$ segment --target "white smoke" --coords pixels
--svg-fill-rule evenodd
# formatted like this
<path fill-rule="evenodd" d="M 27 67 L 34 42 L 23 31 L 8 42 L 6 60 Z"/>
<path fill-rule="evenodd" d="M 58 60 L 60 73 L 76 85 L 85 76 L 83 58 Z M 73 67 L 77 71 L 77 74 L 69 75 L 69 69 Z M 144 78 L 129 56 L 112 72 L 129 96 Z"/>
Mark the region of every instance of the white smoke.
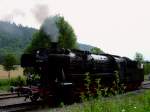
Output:
<path fill-rule="evenodd" d="M 43 31 L 47 34 L 52 42 L 58 42 L 59 30 L 56 24 L 56 23 L 58 20 L 59 19 L 58 16 L 54 16 L 52 17 L 48 17 L 43 23 L 41 27 Z"/>
<path fill-rule="evenodd" d="M 31 11 L 33 14 L 38 23 L 40 23 L 41 24 L 49 15 L 50 14 L 48 5 L 46 4 L 40 4 L 36 5 L 32 10 L 31 8 Z"/>

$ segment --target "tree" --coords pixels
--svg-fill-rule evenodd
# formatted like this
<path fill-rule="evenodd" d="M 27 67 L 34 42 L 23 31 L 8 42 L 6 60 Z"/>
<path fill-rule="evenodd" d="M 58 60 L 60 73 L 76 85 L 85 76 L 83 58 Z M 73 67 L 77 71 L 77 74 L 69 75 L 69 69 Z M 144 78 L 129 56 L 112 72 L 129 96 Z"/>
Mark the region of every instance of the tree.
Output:
<path fill-rule="evenodd" d="M 15 70 L 17 68 L 14 66 L 17 62 L 15 56 L 12 54 L 8 54 L 4 57 L 4 61 L 3 65 L 5 70 L 8 71 L 8 77 L 10 80 L 10 72 L 11 70 Z"/>
<path fill-rule="evenodd" d="M 143 55 L 140 53 L 136 52 L 135 57 L 135 61 L 139 62 L 140 63 L 144 61 Z"/>
<path fill-rule="evenodd" d="M 76 36 L 73 29 L 70 24 L 66 21 L 65 21 L 64 17 L 58 16 L 58 21 L 56 21 L 56 23 L 59 29 L 59 38 L 58 42 L 60 47 L 65 48 L 76 48 L 77 47 L 76 40 Z"/>
<path fill-rule="evenodd" d="M 97 54 L 102 53 L 102 50 L 99 48 L 95 47 L 91 49 L 91 53 Z"/>
<path fill-rule="evenodd" d="M 59 18 L 57 19 L 56 20 L 56 26 L 57 26 L 59 31 L 58 34 L 59 32 L 58 41 L 58 46 L 62 48 L 75 48 L 77 46 L 76 41 L 76 37 L 73 29 L 70 24 L 66 21 L 65 21 L 64 17 L 63 17 L 56 15 L 55 17 Z M 31 52 L 36 49 L 41 48 L 45 48 L 50 47 L 51 43 L 51 41 L 50 36 L 46 34 L 42 28 L 42 25 L 40 29 L 40 30 L 36 32 L 33 36 L 32 42 L 30 44 L 26 49 L 25 52 Z"/>
<path fill-rule="evenodd" d="M 149 75 L 150 73 L 150 62 L 149 61 L 145 61 L 144 64 L 144 75 Z"/>
<path fill-rule="evenodd" d="M 44 30 L 41 30 L 37 31 L 37 32 L 33 34 L 32 40 L 28 47 L 26 48 L 25 52 L 30 53 L 35 50 L 41 48 L 48 48 L 51 44 L 51 42 L 49 38 L 43 31 Z"/>

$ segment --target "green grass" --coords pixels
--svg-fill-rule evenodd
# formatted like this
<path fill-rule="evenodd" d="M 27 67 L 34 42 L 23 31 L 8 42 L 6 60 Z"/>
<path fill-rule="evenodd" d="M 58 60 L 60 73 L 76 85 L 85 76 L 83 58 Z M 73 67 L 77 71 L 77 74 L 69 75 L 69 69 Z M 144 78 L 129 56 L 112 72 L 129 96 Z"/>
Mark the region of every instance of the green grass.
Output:
<path fill-rule="evenodd" d="M 4 92 L 9 90 L 10 86 L 9 81 L 8 79 L 0 79 L 0 92 Z"/>
<path fill-rule="evenodd" d="M 0 92 L 9 91 L 10 87 L 12 86 L 25 85 L 26 83 L 26 81 L 25 77 L 17 76 L 19 77 L 13 78 L 9 79 L 11 80 L 7 79 L 0 79 Z"/>
<path fill-rule="evenodd" d="M 83 103 L 79 104 L 75 104 L 71 106 L 66 106 L 68 107 L 62 106 L 64 107 L 60 109 L 60 111 L 65 112 L 150 112 L 150 91 L 146 91 L 137 95 L 133 94 L 132 94 L 125 96 L 115 96 L 111 98 L 104 98 L 94 99 L 90 101 L 87 101 Z M 56 110 L 51 110 L 48 112 L 56 112 Z"/>
<path fill-rule="evenodd" d="M 10 90 L 10 86 L 8 85 L 4 85 L 6 86 L 0 86 L 0 92 L 6 92 Z"/>
<path fill-rule="evenodd" d="M 0 79 L 0 87 L 3 86 L 9 85 L 9 80 L 7 79 Z"/>
<path fill-rule="evenodd" d="M 0 66 L 0 70 L 3 70 L 3 66 L 1 64 Z"/>

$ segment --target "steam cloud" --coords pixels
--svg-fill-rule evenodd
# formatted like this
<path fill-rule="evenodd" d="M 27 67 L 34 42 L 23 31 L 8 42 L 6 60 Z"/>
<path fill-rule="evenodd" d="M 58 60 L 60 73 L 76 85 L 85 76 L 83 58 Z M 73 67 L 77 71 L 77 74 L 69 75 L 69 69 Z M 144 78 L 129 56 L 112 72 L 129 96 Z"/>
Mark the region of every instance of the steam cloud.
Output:
<path fill-rule="evenodd" d="M 52 42 L 58 42 L 59 30 L 56 24 L 56 22 L 57 22 L 59 18 L 56 16 L 52 16 L 54 17 L 50 17 L 45 20 L 42 25 L 41 28 L 49 37 Z"/>
<path fill-rule="evenodd" d="M 38 23 L 42 23 L 49 15 L 49 10 L 48 5 L 44 4 L 40 4 L 36 5 L 32 10 L 31 8 L 31 11 L 36 19 Z"/>
<path fill-rule="evenodd" d="M 56 24 L 56 22 L 58 19 L 58 17 L 57 16 L 51 17 L 49 17 L 49 8 L 47 4 L 39 4 L 37 5 L 31 10 L 38 23 L 42 23 L 43 22 L 42 26 L 41 27 L 41 28 L 49 37 L 52 42 L 58 42 L 59 30 Z"/>

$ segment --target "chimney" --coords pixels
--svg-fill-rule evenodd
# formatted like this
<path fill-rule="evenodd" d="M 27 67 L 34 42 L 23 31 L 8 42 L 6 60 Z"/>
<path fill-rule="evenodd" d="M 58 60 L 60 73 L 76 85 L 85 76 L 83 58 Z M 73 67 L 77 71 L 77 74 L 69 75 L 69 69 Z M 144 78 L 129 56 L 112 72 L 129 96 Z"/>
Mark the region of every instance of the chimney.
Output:
<path fill-rule="evenodd" d="M 51 45 L 51 49 L 53 49 L 57 50 L 58 48 L 58 43 L 56 42 L 52 42 Z"/>

